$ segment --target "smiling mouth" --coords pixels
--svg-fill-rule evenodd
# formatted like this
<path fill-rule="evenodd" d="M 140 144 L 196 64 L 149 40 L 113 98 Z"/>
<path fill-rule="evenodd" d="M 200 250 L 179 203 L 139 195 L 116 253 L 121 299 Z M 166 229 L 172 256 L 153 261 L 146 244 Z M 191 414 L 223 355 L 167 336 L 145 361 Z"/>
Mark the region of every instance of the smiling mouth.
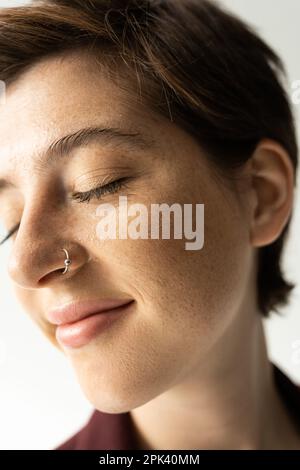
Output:
<path fill-rule="evenodd" d="M 105 311 L 95 312 L 80 319 L 79 320 L 67 323 L 59 324 L 56 329 L 56 340 L 63 346 L 70 348 L 78 348 L 87 344 L 101 333 L 105 331 L 117 321 L 130 312 L 135 301 L 133 300 L 130 302 Z"/>

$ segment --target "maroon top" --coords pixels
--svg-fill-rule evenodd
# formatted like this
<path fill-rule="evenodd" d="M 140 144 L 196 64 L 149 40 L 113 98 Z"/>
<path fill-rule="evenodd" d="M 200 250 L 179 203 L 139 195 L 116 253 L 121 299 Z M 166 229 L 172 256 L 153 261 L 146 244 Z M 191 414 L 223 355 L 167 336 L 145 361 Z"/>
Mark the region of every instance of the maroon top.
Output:
<path fill-rule="evenodd" d="M 54 450 L 132 450 L 136 449 L 134 425 L 131 417 L 130 412 L 116 414 L 106 413 L 95 410 L 86 425 L 78 432 Z M 300 429 L 300 386 L 291 381 L 277 366 L 273 365 L 275 383 L 284 402 L 292 418 Z"/>

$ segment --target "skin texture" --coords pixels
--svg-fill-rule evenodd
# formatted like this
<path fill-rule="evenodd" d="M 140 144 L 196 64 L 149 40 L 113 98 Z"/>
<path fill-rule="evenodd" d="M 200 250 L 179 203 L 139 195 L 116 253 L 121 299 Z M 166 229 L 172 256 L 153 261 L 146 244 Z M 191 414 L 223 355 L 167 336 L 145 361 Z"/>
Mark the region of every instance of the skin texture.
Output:
<path fill-rule="evenodd" d="M 15 185 L 3 192 L 1 204 L 7 208 L 2 215 L 9 228 L 22 219 L 18 233 L 14 237 L 7 269 L 20 303 L 49 339 L 66 354 L 75 370 L 81 387 L 89 400 L 97 409 L 110 413 L 130 411 L 135 422 L 139 447 L 152 449 L 243 448 L 300 448 L 300 439 L 273 385 L 271 368 L 267 355 L 261 317 L 256 304 L 256 249 L 273 241 L 280 235 L 290 215 L 293 201 L 293 170 L 285 150 L 276 142 L 265 140 L 260 143 L 239 180 L 225 181 L 212 168 L 199 144 L 175 124 L 152 112 L 135 95 L 130 93 L 115 80 L 110 80 L 106 72 L 101 73 L 90 58 L 77 51 L 64 56 L 50 57 L 33 66 L 8 88 L 6 104 L 0 115 L 0 175 Z M 203 250 L 189 251 L 184 249 L 185 240 L 99 240 L 96 235 L 96 207 L 102 202 L 118 205 L 118 195 L 128 195 L 128 204 L 177 203 L 205 203 L 205 240 Z M 75 299 L 133 298 L 135 302 L 132 312 L 83 347 L 75 349 L 63 348 L 55 339 L 55 328 L 47 319 L 47 310 Z M 142 134 L 151 145 L 142 149 L 97 142 L 73 152 L 71 158 L 59 161 L 50 167 L 44 165 L 45 150 L 52 141 L 81 128 L 95 125 L 117 127 Z M 82 204 L 69 198 L 72 191 L 87 191 L 106 178 L 116 179 L 124 176 L 133 177 L 125 190 Z M 65 257 L 61 247 L 67 247 L 73 262 L 70 271 L 63 277 L 60 272 Z"/>

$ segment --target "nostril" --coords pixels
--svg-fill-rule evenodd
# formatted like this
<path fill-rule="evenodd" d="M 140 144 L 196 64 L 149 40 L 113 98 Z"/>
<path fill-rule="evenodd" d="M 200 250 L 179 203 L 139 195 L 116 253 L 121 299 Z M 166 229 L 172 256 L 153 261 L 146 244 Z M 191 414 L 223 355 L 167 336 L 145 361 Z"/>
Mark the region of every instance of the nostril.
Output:
<path fill-rule="evenodd" d="M 47 274 L 40 279 L 39 284 L 40 286 L 46 284 L 47 284 L 56 278 L 62 277 L 63 271 L 64 273 L 64 268 L 59 268 Z"/>

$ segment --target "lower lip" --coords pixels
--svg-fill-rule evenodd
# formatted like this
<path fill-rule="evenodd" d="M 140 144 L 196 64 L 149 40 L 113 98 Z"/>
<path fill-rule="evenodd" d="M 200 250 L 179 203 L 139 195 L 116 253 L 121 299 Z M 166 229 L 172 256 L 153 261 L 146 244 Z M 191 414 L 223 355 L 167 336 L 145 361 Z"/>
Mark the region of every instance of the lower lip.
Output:
<path fill-rule="evenodd" d="M 106 312 L 96 313 L 75 322 L 57 326 L 56 331 L 56 340 L 63 346 L 71 348 L 78 348 L 87 344 L 95 337 L 107 329 L 116 321 L 128 313 L 134 302 L 131 302 L 125 305 L 115 308 Z"/>

